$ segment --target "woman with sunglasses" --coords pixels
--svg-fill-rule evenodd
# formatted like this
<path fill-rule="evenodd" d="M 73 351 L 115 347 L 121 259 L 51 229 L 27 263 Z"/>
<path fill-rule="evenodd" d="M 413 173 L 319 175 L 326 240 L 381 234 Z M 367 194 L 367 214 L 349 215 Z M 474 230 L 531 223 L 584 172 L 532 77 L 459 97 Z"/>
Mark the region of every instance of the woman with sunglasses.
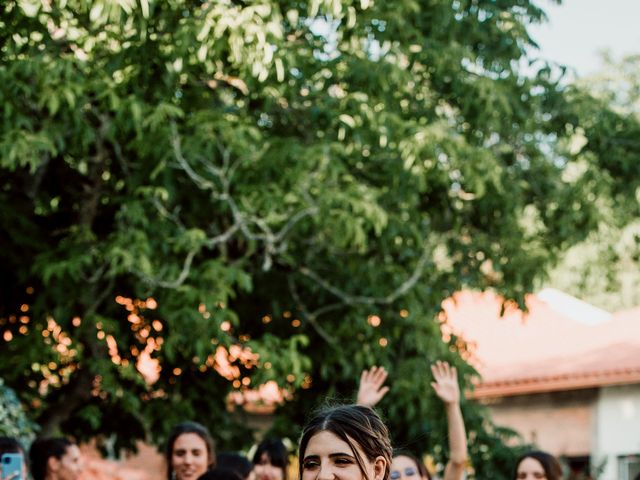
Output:
<path fill-rule="evenodd" d="M 467 442 L 465 428 L 460 406 L 460 390 L 458 382 L 456 368 L 450 366 L 447 362 L 437 361 L 431 368 L 434 380 L 431 384 L 436 394 L 444 402 L 447 418 L 450 458 L 445 468 L 444 480 L 463 480 L 467 461 Z M 373 407 L 381 400 L 388 391 L 390 387 L 383 386 L 388 374 L 384 368 L 375 366 L 362 372 L 357 398 L 357 404 Z M 390 476 L 390 480 L 418 480 L 418 476 L 424 480 L 431 480 L 431 476 L 421 460 L 407 452 L 396 452 L 393 457 Z"/>

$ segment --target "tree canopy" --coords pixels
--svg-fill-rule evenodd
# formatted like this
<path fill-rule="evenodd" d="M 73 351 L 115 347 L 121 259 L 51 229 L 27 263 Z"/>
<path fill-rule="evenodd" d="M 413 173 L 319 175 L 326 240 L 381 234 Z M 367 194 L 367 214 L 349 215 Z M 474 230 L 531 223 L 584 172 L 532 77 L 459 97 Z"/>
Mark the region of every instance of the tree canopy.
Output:
<path fill-rule="evenodd" d="M 543 11 L 529 0 L 426 1 L 320 0 L 298 1 L 88 0 L 44 1 L 7 2 L 0 16 L 0 99 L 4 107 L 0 135 L 2 329 L 0 375 L 17 390 L 45 433 L 60 430 L 82 437 L 114 434 L 118 445 L 130 445 L 135 438 L 163 436 L 172 423 L 189 417 L 213 427 L 221 448 L 244 446 L 250 441 L 242 409 L 229 414 L 228 394 L 275 381 L 288 399 L 275 413 L 275 432 L 295 438 L 306 413 L 325 395 L 351 398 L 361 368 L 377 363 L 391 370 L 392 390 L 382 407 L 398 445 L 446 456 L 445 427 L 440 405 L 429 387 L 428 364 L 441 357 L 458 365 L 467 383 L 473 370 L 465 364 L 466 346 L 455 338 L 443 342 L 437 317 L 442 300 L 461 288 L 494 289 L 519 302 L 567 247 L 585 238 L 601 218 L 597 198 L 630 192 L 639 175 L 626 144 L 612 146 L 597 115 L 614 131 L 632 132 L 638 125 L 580 92 L 564 89 L 549 66 L 533 57 L 527 24 L 544 20 Z M 479 478 L 509 478 L 511 453 L 499 446 L 507 432 L 491 427 L 477 405 L 464 408 L 472 441 L 473 463 Z M 584 136 L 588 151 L 572 149 Z M 153 369 L 146 381 L 136 365 Z"/>

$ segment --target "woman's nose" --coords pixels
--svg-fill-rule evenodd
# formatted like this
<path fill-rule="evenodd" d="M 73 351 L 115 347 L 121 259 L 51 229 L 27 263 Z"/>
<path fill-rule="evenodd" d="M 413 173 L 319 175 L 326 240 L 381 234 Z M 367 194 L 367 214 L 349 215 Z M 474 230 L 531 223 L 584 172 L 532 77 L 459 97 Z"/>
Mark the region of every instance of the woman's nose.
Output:
<path fill-rule="evenodd" d="M 335 477 L 334 471 L 331 465 L 321 465 L 318 473 L 317 480 L 333 480 Z"/>

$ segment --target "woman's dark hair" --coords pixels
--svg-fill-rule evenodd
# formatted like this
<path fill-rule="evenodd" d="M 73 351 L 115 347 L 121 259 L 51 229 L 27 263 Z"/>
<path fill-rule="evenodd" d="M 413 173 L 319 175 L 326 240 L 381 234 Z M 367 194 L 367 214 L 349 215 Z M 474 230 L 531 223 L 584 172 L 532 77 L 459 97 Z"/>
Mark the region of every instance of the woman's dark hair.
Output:
<path fill-rule="evenodd" d="M 263 456 L 266 455 L 270 464 L 283 470 L 284 480 L 287 480 L 287 474 L 289 462 L 289 457 L 287 449 L 282 440 L 275 438 L 269 438 L 263 440 L 257 447 L 253 457 L 253 464 L 256 465 L 261 464 Z"/>
<path fill-rule="evenodd" d="M 433 480 L 428 470 L 424 464 L 424 462 L 420 460 L 417 456 L 410 452 L 406 450 L 402 450 L 398 449 L 399 450 L 394 450 L 393 454 L 393 458 L 403 456 L 408 458 L 412 460 L 416 464 L 419 474 L 421 478 L 425 478 L 429 480 Z"/>
<path fill-rule="evenodd" d="M 171 480 L 173 467 L 172 464 L 172 459 L 174 444 L 179 436 L 190 433 L 198 435 L 204 442 L 206 446 L 209 462 L 208 468 L 215 466 L 215 453 L 213 440 L 207 428 L 204 426 L 196 422 L 187 421 L 176 425 L 171 431 L 168 438 L 165 452 L 165 456 L 167 465 L 167 479 Z"/>
<path fill-rule="evenodd" d="M 225 469 L 232 470 L 238 474 L 242 480 L 246 479 L 252 471 L 253 467 L 252 463 L 243 455 L 233 452 L 223 452 L 216 455 L 216 469 Z"/>
<path fill-rule="evenodd" d="M 303 430 L 299 445 L 299 478 L 302 479 L 304 458 L 309 441 L 315 435 L 324 431 L 330 432 L 349 445 L 356 460 L 363 477 L 367 475 L 364 461 L 357 453 L 355 441 L 369 461 L 374 461 L 378 456 L 382 456 L 387 462 L 382 480 L 388 480 L 392 456 L 392 450 L 387 427 L 378 415 L 372 408 L 358 405 L 346 405 L 327 408 L 320 411 L 307 423 Z"/>
<path fill-rule="evenodd" d="M 24 449 L 18 440 L 12 437 L 0 436 L 0 457 L 6 453 L 18 453 L 22 455 L 26 464 L 25 452 Z"/>
<path fill-rule="evenodd" d="M 24 454 L 24 450 L 22 446 L 18 440 L 12 437 L 0 436 L 0 456 L 5 453 L 20 453 Z"/>
<path fill-rule="evenodd" d="M 217 467 L 210 470 L 201 475 L 197 480 L 243 480 L 243 477 L 240 476 L 238 472 L 229 468 L 225 468 Z"/>
<path fill-rule="evenodd" d="M 521 462 L 527 458 L 532 458 L 538 461 L 543 467 L 547 480 L 562 480 L 562 469 L 560 464 L 554 456 L 548 453 L 541 451 L 529 451 L 517 459 L 515 472 L 513 476 L 514 480 L 517 479 L 517 470 Z"/>
<path fill-rule="evenodd" d="M 46 476 L 48 463 L 49 458 L 53 457 L 60 459 L 65 455 L 68 449 L 73 443 L 65 438 L 42 438 L 34 441 L 29 452 L 31 473 L 34 480 L 44 480 Z"/>

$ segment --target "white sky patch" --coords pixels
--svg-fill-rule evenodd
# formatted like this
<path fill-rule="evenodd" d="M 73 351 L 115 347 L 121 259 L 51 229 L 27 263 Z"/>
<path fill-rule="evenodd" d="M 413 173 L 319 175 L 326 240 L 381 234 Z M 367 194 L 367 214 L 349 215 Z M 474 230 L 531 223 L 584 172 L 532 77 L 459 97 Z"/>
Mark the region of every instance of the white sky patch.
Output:
<path fill-rule="evenodd" d="M 577 322 L 588 325 L 597 325 L 608 321 L 613 318 L 612 314 L 606 311 L 561 291 L 551 288 L 545 288 L 535 295 L 544 302 L 551 308 L 557 312 Z"/>
<path fill-rule="evenodd" d="M 540 46 L 537 56 L 570 67 L 579 78 L 594 73 L 602 67 L 601 52 L 608 50 L 615 60 L 630 54 L 640 53 L 640 29 L 638 25 L 640 18 L 640 0 L 563 0 L 561 4 L 546 0 L 537 3 L 547 14 L 549 21 L 542 24 L 529 26 L 529 31 L 532 37 Z"/>

